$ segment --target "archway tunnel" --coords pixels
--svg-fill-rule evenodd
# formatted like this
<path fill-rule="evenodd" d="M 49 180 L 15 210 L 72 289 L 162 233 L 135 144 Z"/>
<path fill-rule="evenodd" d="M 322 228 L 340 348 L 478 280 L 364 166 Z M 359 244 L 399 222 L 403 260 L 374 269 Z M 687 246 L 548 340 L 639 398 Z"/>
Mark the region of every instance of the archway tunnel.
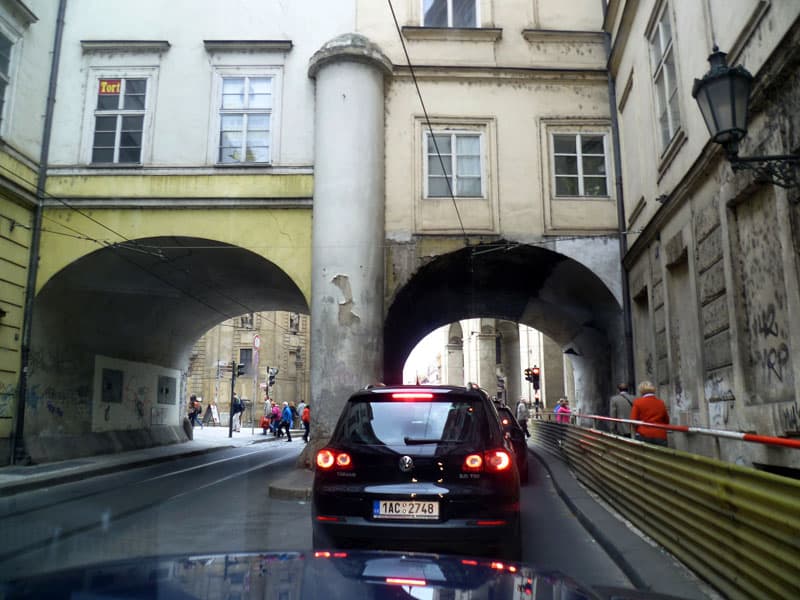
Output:
<path fill-rule="evenodd" d="M 574 259 L 545 248 L 527 245 L 501 243 L 469 247 L 436 258 L 418 269 L 397 293 L 388 309 L 384 332 L 384 375 L 387 382 L 401 381 L 404 360 L 424 336 L 438 327 L 464 319 L 487 317 L 520 323 L 538 330 L 559 345 L 564 353 L 569 355 L 573 366 L 575 397 L 579 409 L 587 411 L 603 411 L 604 401 L 623 368 L 622 308 L 606 285 L 593 271 Z"/>
<path fill-rule="evenodd" d="M 183 399 L 182 385 L 192 345 L 208 329 L 226 319 L 249 312 L 279 310 L 308 313 L 308 304 L 299 287 L 279 266 L 244 248 L 209 240 L 183 236 L 142 238 L 98 250 L 75 261 L 47 281 L 35 299 L 25 421 L 25 444 L 34 461 L 164 443 L 180 435 Z"/>

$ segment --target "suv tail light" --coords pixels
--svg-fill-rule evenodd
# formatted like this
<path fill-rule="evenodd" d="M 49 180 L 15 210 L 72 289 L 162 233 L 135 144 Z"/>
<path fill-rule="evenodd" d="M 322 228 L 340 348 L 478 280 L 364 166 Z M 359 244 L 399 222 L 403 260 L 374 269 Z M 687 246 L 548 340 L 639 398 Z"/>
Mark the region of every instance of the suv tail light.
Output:
<path fill-rule="evenodd" d="M 485 452 L 486 470 L 492 472 L 500 472 L 509 469 L 512 463 L 511 456 L 504 450 L 491 450 Z"/>
<path fill-rule="evenodd" d="M 462 465 L 462 471 L 467 472 L 500 472 L 508 470 L 512 463 L 511 455 L 504 450 L 500 449 L 484 451 L 482 455 L 477 453 L 471 454 L 466 457 Z"/>
<path fill-rule="evenodd" d="M 318 468 L 325 471 L 334 470 L 350 470 L 352 467 L 352 457 L 347 453 L 324 448 L 317 453 L 316 458 L 316 464 Z"/>

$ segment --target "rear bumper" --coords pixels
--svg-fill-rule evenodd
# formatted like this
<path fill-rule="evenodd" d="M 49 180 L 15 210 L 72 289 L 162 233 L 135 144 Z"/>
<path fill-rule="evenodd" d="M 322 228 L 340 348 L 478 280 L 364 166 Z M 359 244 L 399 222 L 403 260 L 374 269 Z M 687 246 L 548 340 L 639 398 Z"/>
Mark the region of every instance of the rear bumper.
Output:
<path fill-rule="evenodd" d="M 320 547 L 355 547 L 367 549 L 429 551 L 446 551 L 458 554 L 483 554 L 496 555 L 498 549 L 516 540 L 519 535 L 519 516 L 515 515 L 504 519 L 495 519 L 503 523 L 479 525 L 477 520 L 452 519 L 444 522 L 382 522 L 351 516 L 336 517 L 337 521 L 319 521 L 315 515 L 313 525 L 315 544 Z"/>

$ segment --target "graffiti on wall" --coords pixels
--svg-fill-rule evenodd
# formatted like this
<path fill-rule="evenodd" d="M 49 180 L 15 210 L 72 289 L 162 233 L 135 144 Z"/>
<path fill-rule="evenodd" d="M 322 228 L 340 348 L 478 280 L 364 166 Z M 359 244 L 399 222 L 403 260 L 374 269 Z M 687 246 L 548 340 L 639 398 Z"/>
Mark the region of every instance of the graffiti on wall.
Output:
<path fill-rule="evenodd" d="M 780 416 L 781 424 L 785 432 L 800 432 L 800 415 L 798 412 L 798 407 L 796 403 L 790 407 L 782 410 Z"/>
<path fill-rule="evenodd" d="M 760 365 L 767 383 L 775 381 L 782 383 L 786 375 L 789 364 L 790 352 L 787 343 L 783 341 L 776 318 L 776 309 L 774 303 L 769 303 L 766 307 L 762 307 L 757 312 L 752 324 L 752 329 L 758 341 L 755 350 L 756 363 Z"/>
<path fill-rule="evenodd" d="M 2 383 L 0 386 L 0 417 L 12 417 L 13 415 L 15 398 L 17 389 L 15 384 L 7 383 Z"/>
<path fill-rule="evenodd" d="M 148 394 L 149 390 L 147 386 L 139 381 L 138 377 L 134 375 L 128 378 L 125 384 L 125 401 L 126 405 L 132 408 L 136 417 L 142 424 L 146 424 L 146 415 L 149 411 L 149 407 Z"/>

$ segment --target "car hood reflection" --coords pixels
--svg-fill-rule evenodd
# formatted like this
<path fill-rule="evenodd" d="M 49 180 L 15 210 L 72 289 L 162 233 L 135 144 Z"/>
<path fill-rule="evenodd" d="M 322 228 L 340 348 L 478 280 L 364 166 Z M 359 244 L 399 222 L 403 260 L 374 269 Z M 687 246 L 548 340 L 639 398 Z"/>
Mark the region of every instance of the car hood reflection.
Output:
<path fill-rule="evenodd" d="M 169 599 L 220 598 L 293 598 L 331 600 L 361 598 L 410 598 L 431 599 L 445 597 L 479 599 L 523 597 L 542 597 L 580 600 L 601 597 L 558 573 L 541 573 L 529 566 L 482 559 L 428 554 L 323 550 L 304 552 L 277 552 L 148 558 L 97 565 L 0 584 L 0 596 L 6 599 L 73 598 L 150 598 Z"/>

